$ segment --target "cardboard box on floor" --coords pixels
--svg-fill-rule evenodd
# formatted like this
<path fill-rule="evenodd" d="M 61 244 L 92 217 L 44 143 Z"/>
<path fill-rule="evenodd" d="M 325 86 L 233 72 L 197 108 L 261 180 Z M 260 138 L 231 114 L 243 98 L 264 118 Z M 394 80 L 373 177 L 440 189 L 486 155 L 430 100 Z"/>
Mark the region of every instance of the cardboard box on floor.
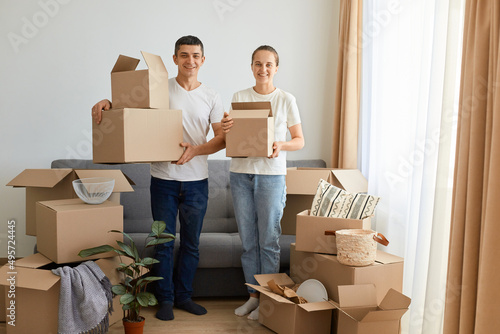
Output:
<path fill-rule="evenodd" d="M 141 60 L 122 55 L 119 56 L 112 70 L 111 74 L 112 104 L 113 108 L 154 108 L 169 109 L 169 99 L 168 72 L 160 56 L 141 51 L 141 53 L 149 69 L 139 70 L 135 69 Z"/>
<path fill-rule="evenodd" d="M 359 219 L 334 218 L 310 215 L 310 210 L 305 210 L 296 215 L 296 237 L 295 246 L 297 251 L 313 252 L 318 253 L 337 254 L 336 239 L 335 235 L 325 235 L 325 231 L 335 231 L 343 229 L 371 229 L 371 218 Z"/>
<path fill-rule="evenodd" d="M 230 132 L 226 134 L 226 157 L 267 157 L 271 155 L 273 151 L 272 147 L 274 140 L 274 119 L 270 102 L 233 102 L 230 115 L 233 119 L 233 126 Z"/>
<path fill-rule="evenodd" d="M 183 139 L 182 111 L 165 109 L 138 109 L 125 108 L 103 111 L 101 124 L 92 123 L 93 139 L 93 163 L 123 163 L 146 162 L 177 161 L 185 151 L 180 145 Z"/>
<path fill-rule="evenodd" d="M 296 282 L 301 282 L 307 279 L 316 279 L 323 283 L 328 293 L 329 298 L 337 302 L 339 302 L 338 287 L 342 285 L 350 285 L 373 284 L 377 287 L 376 296 L 376 300 L 379 304 L 391 288 L 402 293 L 404 260 L 400 257 L 378 250 L 376 260 L 374 264 L 362 267 L 347 266 L 339 263 L 336 255 L 331 255 L 297 251 L 293 242 L 290 249 L 290 276 Z"/>
<path fill-rule="evenodd" d="M 5 303 L 7 307 L 2 310 L 6 317 L 6 334 L 44 333 L 57 333 L 58 325 L 58 310 L 60 283 L 60 277 L 51 272 L 51 261 L 41 254 L 37 253 L 27 257 L 17 260 L 15 264 L 15 274 L 11 274 L 12 270 L 8 264 L 0 268 L 0 284 L 5 295 Z M 112 284 L 117 284 L 123 280 L 123 276 L 116 269 L 121 260 L 116 256 L 111 258 L 101 259 L 95 261 L 110 280 Z M 114 296 L 113 301 L 114 311 L 109 320 L 110 325 L 122 319 L 123 315 L 119 301 L 119 296 Z M 14 275 L 15 287 L 11 287 L 8 278 L 12 278 Z M 14 325 L 8 323 L 15 320 Z"/>
<path fill-rule="evenodd" d="M 336 334 L 370 334 L 374 333 L 387 334 L 398 334 L 400 331 L 400 319 L 408 309 L 411 299 L 393 289 L 389 289 L 381 302 L 377 302 L 377 294 L 375 285 L 371 284 L 365 285 L 351 285 L 338 287 L 339 301 L 338 303 L 333 302 L 339 310 L 338 323 Z"/>
<path fill-rule="evenodd" d="M 55 263 L 63 263 L 78 262 L 83 259 L 77 255 L 81 250 L 106 244 L 115 245 L 117 240 L 124 241 L 121 233 L 107 233 L 111 230 L 123 231 L 123 206 L 113 202 L 107 201 L 98 205 L 85 204 L 81 199 L 69 199 L 67 200 L 44 201 L 36 203 L 36 219 L 38 231 L 37 240 L 37 250 Z M 88 257 L 87 259 L 104 258 L 114 256 L 114 251 Z"/>
<path fill-rule="evenodd" d="M 287 200 L 283 215 L 281 222 L 282 230 L 282 234 L 287 234 L 296 235 L 296 215 L 305 210 L 311 209 L 312 204 L 320 179 L 323 179 L 337 187 L 352 193 L 366 192 L 368 189 L 368 182 L 358 169 L 341 169 L 291 167 L 293 168 L 287 168 L 286 182 L 287 190 Z"/>
<path fill-rule="evenodd" d="M 26 235 L 37 236 L 36 223 L 36 202 L 41 201 L 76 198 L 78 197 L 75 192 L 72 185 L 72 181 L 78 179 L 94 177 L 109 177 L 115 179 L 115 185 L 112 194 L 108 200 L 120 203 L 120 192 L 130 192 L 134 191 L 132 187 L 135 183 L 120 170 L 113 170 L 99 169 L 95 170 L 71 169 L 26 169 L 9 182 L 6 186 L 21 187 L 26 187 Z"/>
<path fill-rule="evenodd" d="M 280 274 L 272 274 L 254 275 L 259 285 L 246 284 L 260 292 L 259 311 L 259 322 L 270 329 L 277 333 L 295 334 L 304 333 L 313 333 L 317 334 L 326 333 L 330 333 L 332 311 L 335 307 L 327 301 L 302 304 L 296 304 L 289 300 L 272 292 L 267 285 L 270 280 L 274 280 L 276 284 L 291 287 L 295 285 L 292 279 L 283 273 Z"/>

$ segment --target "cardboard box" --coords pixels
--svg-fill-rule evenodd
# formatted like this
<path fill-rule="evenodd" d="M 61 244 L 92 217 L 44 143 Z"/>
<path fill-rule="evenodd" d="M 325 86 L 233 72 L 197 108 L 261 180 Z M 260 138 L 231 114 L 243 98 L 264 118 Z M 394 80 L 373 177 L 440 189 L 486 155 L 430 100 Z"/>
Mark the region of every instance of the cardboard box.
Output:
<path fill-rule="evenodd" d="M 339 310 L 337 334 L 370 334 L 374 333 L 387 334 L 398 334 L 400 331 L 400 319 L 408 309 L 411 299 L 393 289 L 388 290 L 380 304 L 376 299 L 376 287 L 372 284 L 366 285 L 338 286 L 340 302 L 338 303 L 333 302 Z"/>
<path fill-rule="evenodd" d="M 233 119 L 233 126 L 230 132 L 226 134 L 226 157 L 268 157 L 273 153 L 274 131 L 274 119 L 270 102 L 233 102 L 230 115 Z"/>
<path fill-rule="evenodd" d="M 310 210 L 305 210 L 296 215 L 296 250 L 300 251 L 320 253 L 331 254 L 337 254 L 336 239 L 335 235 L 325 235 L 325 231 L 335 231 L 343 229 L 371 229 L 371 218 L 359 219 L 331 218 L 332 217 L 312 216 L 310 214 Z"/>
<path fill-rule="evenodd" d="M 403 258 L 378 250 L 376 260 L 374 264 L 363 267 L 354 267 L 344 265 L 338 262 L 337 256 L 307 252 L 303 252 L 295 250 L 295 244 L 291 244 L 290 253 L 290 276 L 296 282 L 301 282 L 307 279 L 316 279 L 323 283 L 328 293 L 329 298 L 337 302 L 339 302 L 338 287 L 342 285 L 350 285 L 373 284 L 377 287 L 376 296 L 379 304 L 391 288 L 402 293 L 403 279 L 403 272 L 404 262 Z"/>
<path fill-rule="evenodd" d="M 335 186 L 352 193 L 367 192 L 368 188 L 368 184 L 366 180 L 359 170 L 353 169 L 308 168 L 295 167 L 291 168 L 287 168 L 286 182 L 287 192 L 287 200 L 283 215 L 281 222 L 282 230 L 282 234 L 287 234 L 296 235 L 296 216 L 298 213 L 311 208 L 312 204 L 320 179 L 324 179 Z"/>
<path fill-rule="evenodd" d="M 107 233 L 111 230 L 123 231 L 123 206 L 113 202 L 107 201 L 98 205 L 87 204 L 79 199 L 69 199 L 67 200 L 45 201 L 36 203 L 36 216 L 38 233 L 37 238 L 37 250 L 55 263 L 66 263 L 83 261 L 78 255 L 81 250 L 106 244 L 115 245 L 117 240 L 123 241 L 123 236 L 118 233 Z M 113 252 L 101 253 L 85 259 L 93 259 L 110 257 L 117 254 Z"/>
<path fill-rule="evenodd" d="M 259 311 L 259 322 L 270 329 L 277 333 L 295 334 L 304 333 L 330 333 L 332 310 L 336 307 L 327 301 L 302 304 L 296 304 L 287 299 L 272 292 L 266 284 L 272 279 L 279 285 L 291 287 L 296 284 L 285 273 L 279 274 L 272 274 L 254 275 L 259 285 L 246 284 L 260 292 Z"/>
<path fill-rule="evenodd" d="M 141 51 L 141 53 L 149 69 L 139 70 L 135 70 L 140 60 L 122 55 L 119 56 L 112 70 L 111 74 L 112 104 L 113 108 L 154 108 L 169 109 L 169 97 L 168 74 L 167 70 L 160 56 Z"/>
<path fill-rule="evenodd" d="M 98 177 L 109 177 L 115 179 L 115 185 L 112 194 L 108 200 L 115 202 L 120 203 L 120 198 L 119 193 L 124 192 L 130 192 L 134 191 L 132 187 L 135 183 L 120 170 L 109 170 L 57 169 L 26 169 L 9 182 L 6 186 L 21 187 L 26 187 L 26 235 L 37 236 L 36 223 L 36 202 L 63 199 L 78 198 L 73 188 L 72 181 L 83 178 Z"/>
<path fill-rule="evenodd" d="M 52 273 L 50 269 L 55 268 L 50 260 L 38 253 L 16 261 L 14 275 L 11 268 L 7 265 L 0 268 L 0 284 L 4 290 L 7 309 L 3 310 L 6 315 L 6 334 L 12 334 L 39 333 L 56 334 L 58 327 L 58 308 L 60 284 L 60 277 Z M 121 261 L 117 256 L 110 258 L 97 260 L 96 262 L 113 284 L 117 284 L 123 280 L 123 276 L 115 269 Z M 109 320 L 110 325 L 122 319 L 123 315 L 119 302 L 119 295 L 113 298 L 114 311 Z M 11 286 L 7 279 L 14 276 L 15 286 Z M 15 309 L 9 311 L 10 303 L 14 302 Z M 15 318 L 15 326 L 8 323 Z"/>
<path fill-rule="evenodd" d="M 185 151 L 180 145 L 183 139 L 182 111 L 165 109 L 135 109 L 126 108 L 122 109 L 113 109 L 103 112 L 101 124 L 92 123 L 93 139 L 93 163 L 123 163 L 146 162 L 177 161 Z"/>

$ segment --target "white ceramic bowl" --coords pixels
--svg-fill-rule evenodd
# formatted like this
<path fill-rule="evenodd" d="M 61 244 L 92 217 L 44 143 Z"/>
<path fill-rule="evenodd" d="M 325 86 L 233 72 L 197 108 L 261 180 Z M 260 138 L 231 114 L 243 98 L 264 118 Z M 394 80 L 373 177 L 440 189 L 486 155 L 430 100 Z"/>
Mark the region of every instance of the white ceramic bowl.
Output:
<path fill-rule="evenodd" d="M 328 300 L 328 295 L 326 289 L 323 284 L 319 281 L 315 279 L 308 279 L 302 283 L 299 287 L 296 292 L 297 295 L 304 298 L 309 302 L 319 302 L 323 301 Z"/>
<path fill-rule="evenodd" d="M 90 178 L 78 179 L 73 181 L 73 187 L 76 193 L 80 199 L 89 204 L 100 204 L 107 200 L 111 194 L 114 188 L 115 180 L 111 178 L 101 177 Z"/>

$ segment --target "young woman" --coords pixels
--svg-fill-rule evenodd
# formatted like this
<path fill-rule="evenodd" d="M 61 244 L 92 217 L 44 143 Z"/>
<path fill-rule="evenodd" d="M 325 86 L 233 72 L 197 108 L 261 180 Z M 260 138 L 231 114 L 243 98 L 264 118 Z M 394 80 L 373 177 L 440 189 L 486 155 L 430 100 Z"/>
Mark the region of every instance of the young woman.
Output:
<path fill-rule="evenodd" d="M 275 49 L 270 46 L 264 45 L 257 48 L 252 55 L 251 68 L 256 81 L 255 86 L 238 92 L 233 95 L 233 102 L 270 101 L 275 123 L 275 137 L 272 156 L 266 157 L 232 158 L 230 172 L 230 181 L 236 218 L 240 236 L 243 246 L 243 253 L 241 259 L 246 282 L 256 284 L 254 275 L 259 274 L 278 273 L 280 266 L 280 253 L 279 238 L 281 234 L 280 222 L 285 205 L 286 197 L 285 177 L 286 173 L 286 151 L 300 150 L 304 145 L 304 141 L 299 113 L 295 98 L 290 94 L 275 87 L 273 83 L 273 79 L 278 70 L 279 58 Z M 249 314 L 248 319 L 258 320 L 258 293 L 249 287 L 250 298 L 246 303 L 235 310 L 235 314 L 239 316 Z M 229 132 L 233 124 L 232 118 L 226 112 L 221 122 L 224 134 Z M 286 141 L 287 129 L 290 133 L 292 140 Z"/>

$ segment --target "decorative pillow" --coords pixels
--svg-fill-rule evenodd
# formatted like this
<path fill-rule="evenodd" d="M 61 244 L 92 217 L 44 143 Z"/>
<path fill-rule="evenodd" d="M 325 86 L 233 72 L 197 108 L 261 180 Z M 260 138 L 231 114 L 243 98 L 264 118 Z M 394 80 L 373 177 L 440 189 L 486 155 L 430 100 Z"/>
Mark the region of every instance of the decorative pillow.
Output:
<path fill-rule="evenodd" d="M 335 218 L 362 219 L 373 215 L 377 204 L 380 198 L 378 197 L 366 194 L 352 194 L 332 185 L 325 180 L 321 179 L 318 185 L 317 191 L 315 195 L 311 209 L 311 215 L 318 216 L 322 216 Z"/>

